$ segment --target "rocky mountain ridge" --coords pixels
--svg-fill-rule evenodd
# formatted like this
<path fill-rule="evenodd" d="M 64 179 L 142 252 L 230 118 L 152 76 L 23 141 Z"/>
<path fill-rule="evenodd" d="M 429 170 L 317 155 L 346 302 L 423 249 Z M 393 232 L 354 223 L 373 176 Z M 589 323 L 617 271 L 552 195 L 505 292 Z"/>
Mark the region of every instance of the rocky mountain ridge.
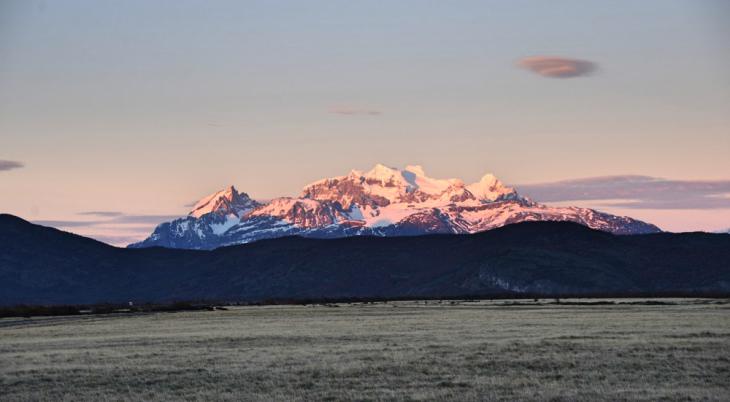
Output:
<path fill-rule="evenodd" d="M 318 238 L 330 238 L 362 235 L 381 236 L 416 235 L 434 233 L 474 233 L 524 221 L 569 221 L 616 234 L 634 234 L 660 232 L 656 226 L 627 217 L 620 217 L 586 208 L 545 206 L 520 195 L 491 174 L 484 175 L 478 182 L 467 184 L 459 179 L 437 179 L 427 176 L 421 166 L 412 165 L 400 170 L 379 164 L 367 172 L 353 170 L 346 175 L 323 179 L 305 186 L 298 197 L 280 197 L 265 203 L 257 202 L 244 193 L 240 193 L 232 186 L 204 198 L 195 205 L 189 215 L 160 225 L 143 241 L 129 246 L 134 248 L 156 246 L 174 248 L 207 249 L 246 243 L 262 239 L 294 235 Z"/>

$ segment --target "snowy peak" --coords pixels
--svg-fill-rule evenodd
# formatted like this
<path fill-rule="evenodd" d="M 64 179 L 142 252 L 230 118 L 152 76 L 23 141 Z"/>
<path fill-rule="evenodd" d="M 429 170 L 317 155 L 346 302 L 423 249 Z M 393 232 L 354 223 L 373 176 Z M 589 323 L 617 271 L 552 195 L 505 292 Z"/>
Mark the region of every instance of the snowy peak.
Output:
<path fill-rule="evenodd" d="M 479 200 L 485 202 L 491 202 L 506 199 L 514 199 L 519 197 L 513 188 L 506 186 L 492 174 L 488 173 L 483 176 L 480 181 L 467 186 L 468 191 L 474 195 Z"/>
<path fill-rule="evenodd" d="M 404 170 L 411 173 L 418 177 L 425 177 L 426 175 L 424 170 L 422 166 L 418 165 L 408 165 Z"/>
<path fill-rule="evenodd" d="M 352 170 L 348 175 L 317 181 L 304 188 L 301 198 L 306 198 L 325 201 L 339 201 L 346 210 L 353 203 L 378 207 L 399 203 L 418 204 L 438 202 L 472 201 L 479 203 L 519 198 L 514 189 L 504 186 L 497 178 L 490 174 L 486 175 L 478 182 L 467 186 L 461 179 L 438 179 L 427 176 L 423 168 L 418 165 L 409 165 L 402 170 L 378 164 L 366 172 Z"/>
<path fill-rule="evenodd" d="M 378 163 L 369 171 L 364 175 L 366 178 L 376 180 L 388 181 L 400 175 L 400 171 L 398 169 L 392 168 L 382 164 Z"/>
<path fill-rule="evenodd" d="M 394 168 L 388 167 L 382 164 L 376 164 L 372 169 L 363 175 L 364 180 L 369 186 L 392 187 L 402 189 L 406 191 L 412 191 L 415 187 L 414 183 L 408 180 L 405 172 Z"/>
<path fill-rule="evenodd" d="M 523 221 L 572 221 L 597 229 L 621 234 L 651 233 L 661 231 L 655 226 L 626 217 L 615 216 L 590 209 L 573 207 L 552 207 L 539 204 L 521 196 L 512 188 L 506 186 L 492 174 L 486 174 L 479 181 L 467 185 L 460 178 L 440 179 L 429 177 L 421 166 L 410 165 L 400 169 L 378 164 L 368 171 L 352 170 L 346 175 L 323 179 L 307 185 L 299 197 L 276 198 L 264 204 L 260 204 L 231 186 L 208 196 L 198 202 L 188 216 L 159 225 L 148 239 L 132 246 L 137 247 L 157 246 L 191 248 L 213 248 L 226 245 L 240 244 L 262 239 L 294 235 L 310 237 L 339 237 L 359 235 L 390 236 L 414 235 L 432 233 L 473 233 Z"/>
<path fill-rule="evenodd" d="M 238 216 L 251 209 L 259 205 L 256 201 L 252 200 L 246 193 L 239 193 L 234 186 L 230 186 L 222 190 L 216 192 L 198 201 L 188 215 L 197 218 L 209 213 L 214 213 L 222 215 L 234 214 Z"/>
<path fill-rule="evenodd" d="M 210 213 L 222 216 L 233 214 L 239 217 L 254 209 L 253 216 L 267 215 L 281 217 L 288 214 L 273 210 L 285 205 L 284 209 L 303 210 L 310 208 L 322 202 L 337 203 L 340 211 L 351 211 L 353 206 L 374 209 L 382 208 L 391 205 L 408 205 L 420 208 L 428 208 L 456 202 L 477 205 L 506 200 L 516 200 L 521 199 L 514 189 L 506 186 L 492 174 L 486 174 L 478 182 L 467 185 L 459 178 L 438 179 L 427 176 L 421 165 L 408 165 L 402 170 L 377 163 L 373 168 L 367 171 L 351 170 L 348 175 L 322 179 L 306 186 L 299 197 L 295 199 L 283 198 L 268 205 L 262 205 L 254 201 L 246 193 L 239 193 L 232 185 L 200 200 L 188 215 L 197 218 Z M 339 215 L 328 210 L 327 214 L 334 216 Z M 342 217 L 338 216 L 332 222 Z"/>

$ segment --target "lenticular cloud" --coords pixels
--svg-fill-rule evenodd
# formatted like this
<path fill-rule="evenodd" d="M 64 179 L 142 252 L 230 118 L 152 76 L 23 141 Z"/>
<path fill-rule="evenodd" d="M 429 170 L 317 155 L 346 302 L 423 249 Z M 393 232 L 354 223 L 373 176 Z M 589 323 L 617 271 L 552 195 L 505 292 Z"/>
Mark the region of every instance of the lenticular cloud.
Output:
<path fill-rule="evenodd" d="M 20 162 L 7 160 L 0 160 L 0 171 L 6 171 L 10 170 L 24 167 L 24 164 Z"/>
<path fill-rule="evenodd" d="M 533 56 L 526 57 L 518 61 L 516 65 L 529 70 L 544 77 L 553 78 L 570 78 L 588 75 L 596 69 L 596 65 L 590 61 L 551 56 Z"/>

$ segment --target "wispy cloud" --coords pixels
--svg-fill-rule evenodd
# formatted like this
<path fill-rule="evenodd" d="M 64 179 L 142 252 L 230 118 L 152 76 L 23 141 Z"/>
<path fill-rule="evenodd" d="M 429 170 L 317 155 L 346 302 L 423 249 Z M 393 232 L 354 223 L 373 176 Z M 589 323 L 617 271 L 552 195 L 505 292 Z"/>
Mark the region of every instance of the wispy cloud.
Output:
<path fill-rule="evenodd" d="M 24 167 L 24 164 L 20 162 L 16 161 L 4 160 L 0 160 L 0 171 L 7 171 Z"/>
<path fill-rule="evenodd" d="M 124 215 L 116 218 L 111 221 L 115 223 L 136 224 L 147 224 L 156 225 L 163 222 L 172 220 L 176 219 L 180 217 L 180 215 Z"/>
<path fill-rule="evenodd" d="M 179 218 L 179 215 L 151 215 L 129 214 L 119 211 L 83 211 L 76 214 L 87 218 L 60 220 L 36 220 L 32 222 L 40 225 L 53 227 L 74 232 L 81 235 L 93 238 L 106 243 L 118 246 L 123 246 L 146 238 L 158 224 Z"/>
<path fill-rule="evenodd" d="M 112 225 L 134 224 L 154 226 L 163 222 L 173 220 L 179 217 L 178 215 L 132 215 L 114 211 L 89 211 L 77 213 L 80 215 L 85 215 L 96 216 L 109 219 L 85 220 L 36 220 L 34 223 L 46 226 L 50 226 L 62 228 L 98 226 L 103 225 L 107 226 Z"/>
<path fill-rule="evenodd" d="M 34 220 L 33 223 L 44 226 L 48 226 L 58 228 L 65 228 L 86 227 L 98 225 L 108 221 L 95 221 L 57 220 Z"/>
<path fill-rule="evenodd" d="M 83 212 L 79 212 L 78 215 L 90 216 L 111 217 L 116 217 L 124 215 L 124 213 L 117 211 L 85 211 Z"/>
<path fill-rule="evenodd" d="M 597 201 L 606 206 L 611 207 L 646 209 L 719 209 L 730 208 L 730 180 L 705 181 L 701 180 L 673 180 L 647 176 L 625 175 L 587 178 L 546 183 L 520 185 L 516 187 L 521 193 L 541 202 L 555 202 L 588 200 Z"/>
<path fill-rule="evenodd" d="M 380 115 L 383 113 L 379 110 L 367 108 L 339 107 L 334 107 L 330 109 L 330 113 L 335 114 L 349 116 L 358 116 L 356 115 L 365 116 L 375 116 Z"/>
<path fill-rule="evenodd" d="M 597 69 L 597 65 L 591 61 L 552 56 L 532 56 L 520 59 L 517 63 L 518 66 L 529 70 L 544 77 L 553 78 L 570 78 L 588 75 Z"/>

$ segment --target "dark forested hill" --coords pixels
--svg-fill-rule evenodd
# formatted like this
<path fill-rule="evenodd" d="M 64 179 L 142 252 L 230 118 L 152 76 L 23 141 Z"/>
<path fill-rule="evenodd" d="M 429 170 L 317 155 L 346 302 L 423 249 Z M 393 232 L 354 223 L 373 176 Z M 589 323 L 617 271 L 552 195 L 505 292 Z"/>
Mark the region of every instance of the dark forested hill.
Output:
<path fill-rule="evenodd" d="M 272 298 L 301 299 L 309 298 L 438 297 L 503 295 L 508 293 L 571 294 L 632 294 L 641 292 L 702 294 L 730 292 L 730 234 L 691 233 L 679 234 L 665 233 L 619 236 L 567 222 L 524 222 L 477 234 L 406 237 L 356 237 L 336 239 L 311 239 L 288 237 L 205 251 L 156 248 L 138 249 L 117 248 L 83 237 L 33 224 L 11 215 L 0 215 L 0 304 L 57 304 L 111 302 L 158 302 L 180 300 L 202 300 L 253 301 Z"/>

